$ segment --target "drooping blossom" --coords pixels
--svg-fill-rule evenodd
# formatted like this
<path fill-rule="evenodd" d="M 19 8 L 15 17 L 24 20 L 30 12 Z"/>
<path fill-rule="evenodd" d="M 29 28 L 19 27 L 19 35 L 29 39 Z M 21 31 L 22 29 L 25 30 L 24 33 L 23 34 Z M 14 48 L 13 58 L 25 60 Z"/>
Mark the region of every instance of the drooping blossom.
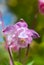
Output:
<path fill-rule="evenodd" d="M 3 31 L 3 32 L 6 37 L 8 46 L 10 47 L 18 50 L 20 48 L 24 48 L 28 46 L 29 43 L 30 45 L 33 39 L 34 38 L 38 38 L 39 36 L 39 34 L 33 30 L 32 29 L 28 29 L 28 25 L 27 24 L 24 20 L 20 20 L 19 22 L 14 25 L 6 27 Z"/>
<path fill-rule="evenodd" d="M 21 23 L 23 22 L 19 22 L 14 25 L 9 26 L 4 29 L 3 32 L 6 37 L 7 41 L 6 47 L 8 47 L 7 44 L 12 48 L 14 48 L 16 50 L 20 49 L 19 48 L 19 47 L 16 43 L 15 41 L 17 40 L 14 40 L 16 32 L 18 31 L 16 30 L 23 26 L 27 27 L 27 24 L 25 22 Z M 18 26 L 18 24 L 19 24 L 19 25 Z M 21 31 L 22 31 L 22 30 L 21 29 Z M 20 31 L 19 30 L 19 32 L 20 32 Z"/>
<path fill-rule="evenodd" d="M 26 28 L 22 27 L 17 30 L 15 40 L 16 38 L 16 45 L 17 43 L 19 47 L 24 48 L 28 46 L 29 43 L 30 45 L 33 39 L 34 38 L 38 38 L 39 36 L 39 34 L 33 30 Z M 21 30 L 22 30 L 22 31 L 21 32 Z"/>
<path fill-rule="evenodd" d="M 39 9 L 40 13 L 44 15 L 44 0 L 39 0 Z"/>

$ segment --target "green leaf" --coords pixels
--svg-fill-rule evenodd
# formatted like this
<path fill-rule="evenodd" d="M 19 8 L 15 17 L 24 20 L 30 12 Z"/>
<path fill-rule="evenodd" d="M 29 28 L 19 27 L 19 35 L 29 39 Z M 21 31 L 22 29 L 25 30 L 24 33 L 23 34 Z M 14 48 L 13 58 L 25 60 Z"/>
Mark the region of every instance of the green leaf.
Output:
<path fill-rule="evenodd" d="M 33 65 L 34 61 L 31 62 L 26 65 Z"/>
<path fill-rule="evenodd" d="M 14 64 L 17 65 L 23 65 L 19 62 L 15 61 Z"/>

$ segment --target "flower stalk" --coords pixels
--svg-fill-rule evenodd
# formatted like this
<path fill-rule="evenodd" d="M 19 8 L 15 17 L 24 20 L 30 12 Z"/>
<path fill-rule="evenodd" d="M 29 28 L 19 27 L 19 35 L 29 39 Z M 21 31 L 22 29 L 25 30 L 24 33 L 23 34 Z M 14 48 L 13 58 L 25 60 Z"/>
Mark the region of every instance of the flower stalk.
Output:
<path fill-rule="evenodd" d="M 0 16 L 1 20 L 0 23 L 2 26 L 2 31 L 4 28 L 4 24 L 2 16 L 2 13 L 0 11 Z"/>
<path fill-rule="evenodd" d="M 26 52 L 26 56 L 28 56 L 29 50 L 30 45 L 28 44 Z"/>
<path fill-rule="evenodd" d="M 11 52 L 9 47 L 8 46 L 8 51 L 10 58 L 12 64 L 10 65 L 14 65 L 14 63 Z"/>
<path fill-rule="evenodd" d="M 21 62 L 21 48 L 19 48 L 19 54 L 18 57 L 19 55 L 18 59 L 19 57 L 19 62 Z"/>
<path fill-rule="evenodd" d="M 25 57 L 23 61 L 23 65 L 25 65 L 27 58 L 28 58 L 29 50 L 30 45 L 28 44 L 26 51 Z"/>

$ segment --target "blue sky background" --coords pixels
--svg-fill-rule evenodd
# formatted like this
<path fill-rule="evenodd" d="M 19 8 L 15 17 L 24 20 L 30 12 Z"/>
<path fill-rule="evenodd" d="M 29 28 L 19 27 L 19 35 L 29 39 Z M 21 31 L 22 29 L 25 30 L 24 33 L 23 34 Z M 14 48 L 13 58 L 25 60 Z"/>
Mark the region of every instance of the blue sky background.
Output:
<path fill-rule="evenodd" d="M 7 26 L 15 22 L 16 20 L 16 16 L 12 14 L 7 12 L 7 14 L 6 12 L 3 16 L 3 20 L 6 27 Z"/>

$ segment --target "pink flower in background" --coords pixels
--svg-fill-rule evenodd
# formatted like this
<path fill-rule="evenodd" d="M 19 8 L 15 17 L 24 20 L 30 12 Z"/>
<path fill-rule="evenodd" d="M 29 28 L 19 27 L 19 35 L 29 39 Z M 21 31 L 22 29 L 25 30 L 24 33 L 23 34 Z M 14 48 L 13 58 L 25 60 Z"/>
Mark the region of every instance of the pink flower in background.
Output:
<path fill-rule="evenodd" d="M 39 9 L 40 13 L 44 14 L 44 0 L 39 0 Z"/>
<path fill-rule="evenodd" d="M 28 46 L 29 43 L 30 45 L 33 39 L 34 38 L 38 38 L 39 36 L 39 34 L 33 30 L 32 29 L 28 29 L 28 26 L 26 22 L 22 19 L 23 20 L 21 20 L 17 23 L 14 25 L 6 27 L 3 31 L 4 35 L 6 36 L 7 44 L 9 47 L 14 49 L 15 50 L 19 50 L 19 48 L 24 48 Z"/>

